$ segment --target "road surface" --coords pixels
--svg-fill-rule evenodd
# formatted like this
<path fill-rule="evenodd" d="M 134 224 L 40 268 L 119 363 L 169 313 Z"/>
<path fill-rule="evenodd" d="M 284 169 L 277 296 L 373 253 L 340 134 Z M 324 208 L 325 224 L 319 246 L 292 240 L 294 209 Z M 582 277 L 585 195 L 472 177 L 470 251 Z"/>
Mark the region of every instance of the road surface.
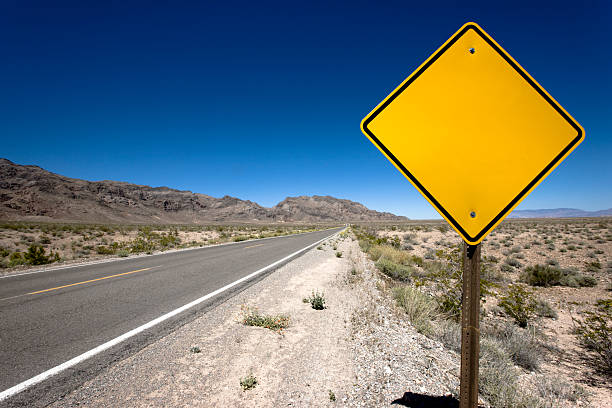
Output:
<path fill-rule="evenodd" d="M 23 275 L 0 278 L 0 392 L 7 390 L 130 331 L 286 257 L 343 229 L 337 228 L 330 230 L 168 253 Z M 231 294 L 229 290 L 180 314 L 192 314 Z M 180 315 L 164 325 L 181 324 Z M 95 369 L 84 364 L 73 372 Z M 161 324 L 146 331 L 154 332 L 165 326 Z M 98 355 L 96 367 L 104 365 Z M 62 383 L 70 382 L 68 374 L 64 373 L 65 379 Z M 46 384 L 47 392 L 53 387 Z M 139 342 L 148 341 L 141 336 Z"/>

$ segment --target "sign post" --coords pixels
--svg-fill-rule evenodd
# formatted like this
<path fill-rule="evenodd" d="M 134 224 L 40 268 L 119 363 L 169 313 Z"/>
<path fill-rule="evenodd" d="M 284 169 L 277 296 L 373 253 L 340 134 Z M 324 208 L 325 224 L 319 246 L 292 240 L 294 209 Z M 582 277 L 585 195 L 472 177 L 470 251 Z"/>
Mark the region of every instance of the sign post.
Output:
<path fill-rule="evenodd" d="M 463 269 L 461 380 L 461 408 L 477 408 L 478 394 L 479 319 L 480 297 L 480 243 L 510 212 L 584 140 L 584 129 L 489 35 L 475 23 L 466 23 L 360 122 L 362 131 L 383 154 L 417 189 L 464 240 Z"/>
<path fill-rule="evenodd" d="M 477 407 L 478 399 L 479 345 L 479 339 L 480 335 L 479 326 L 480 296 L 480 266 L 481 244 L 469 245 L 464 242 L 462 268 L 463 281 L 461 327 L 461 358 L 460 381 L 460 408 L 468 408 Z"/>

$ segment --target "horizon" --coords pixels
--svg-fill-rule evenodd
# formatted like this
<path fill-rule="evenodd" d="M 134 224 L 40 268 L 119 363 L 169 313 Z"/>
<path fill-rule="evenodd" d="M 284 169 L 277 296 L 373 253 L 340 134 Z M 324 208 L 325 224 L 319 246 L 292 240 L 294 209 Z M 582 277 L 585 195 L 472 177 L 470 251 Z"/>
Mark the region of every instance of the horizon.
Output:
<path fill-rule="evenodd" d="M 169 186 L 138 185 L 142 187 L 149 187 L 154 189 L 161 188 L 165 188 L 181 192 L 188 192 L 194 194 L 199 194 L 208 196 L 217 199 L 221 199 L 226 197 L 235 198 L 244 201 L 252 202 L 262 207 L 270 209 L 274 207 L 289 198 L 294 198 L 309 197 L 307 198 L 321 197 L 325 198 L 327 197 L 335 199 L 353 201 L 344 197 L 338 197 L 327 195 L 313 194 L 315 195 L 305 195 L 287 196 L 275 204 L 270 206 L 263 205 L 247 197 L 225 195 L 221 196 L 212 196 L 205 193 L 189 190 L 179 190 Z M 548 211 L 571 210 L 591 213 L 592 212 L 599 212 L 612 210 L 612 207 L 608 208 L 603 208 L 595 210 L 586 210 L 578 208 L 560 207 L 553 208 L 521 209 L 516 209 L 509 214 L 508 218 L 517 218 L 512 216 L 515 212 L 537 212 Z M 413 218 L 405 216 L 407 218 L 412 221 L 439 221 L 443 219 L 440 216 L 431 218 Z M 118 180 L 103 179 L 97 180 L 89 180 L 79 179 L 89 182 L 110 182 L 129 183 L 124 181 Z M 6 158 L 0 158 L 0 160 L 6 160 L 14 164 L 24 166 L 31 166 L 38 167 L 48 172 L 48 170 L 34 164 L 24 164 L 16 163 Z M 370 210 L 374 210 L 380 212 L 385 212 L 372 208 L 365 206 Z M 64 177 L 62 174 L 53 173 Z M 392 214 L 396 216 L 401 214 Z M 359 204 L 364 204 L 362 203 L 356 202 Z M 549 216 L 545 216 L 547 219 Z M 607 217 L 607 215 L 602 216 Z"/>
<path fill-rule="evenodd" d="M 474 2 L 461 6 L 449 3 L 441 7 L 357 4 L 345 7 L 340 3 L 274 7 L 274 13 L 249 4 L 208 6 L 187 4 L 175 7 L 134 2 L 103 7 L 64 2 L 51 7 L 36 2 L 3 6 L 0 30 L 6 40 L 2 47 L 8 63 L 0 67 L 0 82 L 5 90 L 0 98 L 4 157 L 17 164 L 33 165 L 67 177 L 96 181 L 109 180 L 189 191 L 214 197 L 233 196 L 270 208 L 287 197 L 321 195 L 356 201 L 371 209 L 417 219 L 442 218 L 360 132 L 359 121 L 466 21 L 476 21 L 497 41 L 585 128 L 585 142 L 517 207 L 516 211 L 567 208 L 595 211 L 611 208 L 612 151 L 607 96 L 612 90 L 611 59 L 605 51 L 612 29 L 607 23 L 612 15 L 612 5 L 597 1 L 588 5 L 551 3 L 502 5 Z"/>

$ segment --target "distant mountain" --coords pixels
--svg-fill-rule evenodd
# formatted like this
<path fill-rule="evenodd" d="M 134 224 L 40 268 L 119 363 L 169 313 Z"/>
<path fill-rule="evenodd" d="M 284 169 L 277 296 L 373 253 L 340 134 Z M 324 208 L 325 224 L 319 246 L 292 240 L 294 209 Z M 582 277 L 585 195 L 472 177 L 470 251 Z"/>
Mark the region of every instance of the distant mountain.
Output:
<path fill-rule="evenodd" d="M 6 159 L 0 159 L 0 219 L 9 220 L 66 221 L 105 223 L 195 223 L 218 222 L 323 222 L 374 221 L 401 221 L 407 218 L 371 210 L 359 203 L 327 196 L 311 196 L 289 197 L 272 208 L 263 207 L 254 202 L 227 196 L 221 198 L 163 187 L 152 187 L 114 181 L 89 181 L 65 177 L 45 170 L 37 166 L 16 164 Z"/>
<path fill-rule="evenodd" d="M 598 211 L 587 211 L 578 209 L 566 208 L 558 208 L 556 209 L 548 209 L 526 210 L 515 210 L 510 214 L 509 218 L 570 218 L 593 217 L 597 217 L 612 216 L 612 208 Z"/>
<path fill-rule="evenodd" d="M 339 199 L 329 196 L 310 196 L 288 197 L 273 208 L 279 218 L 285 220 L 318 221 L 335 221 L 339 220 L 354 221 L 382 221 L 387 220 L 396 221 L 407 220 L 407 217 L 400 217 L 387 212 L 379 212 L 369 209 L 362 204 L 344 199 Z"/>

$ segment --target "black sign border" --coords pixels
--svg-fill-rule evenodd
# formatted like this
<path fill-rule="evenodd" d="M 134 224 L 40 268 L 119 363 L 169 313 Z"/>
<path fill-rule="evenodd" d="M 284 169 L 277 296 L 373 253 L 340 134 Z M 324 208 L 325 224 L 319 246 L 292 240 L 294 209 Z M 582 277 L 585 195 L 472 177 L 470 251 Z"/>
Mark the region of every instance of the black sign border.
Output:
<path fill-rule="evenodd" d="M 583 132 L 581 128 L 545 91 L 494 42 L 474 24 L 467 24 L 443 47 L 416 72 L 364 121 L 362 128 L 378 146 L 385 153 L 434 205 L 459 232 L 471 242 L 475 242 L 481 239 L 500 219 L 504 218 L 507 214 L 531 189 L 536 184 L 575 146 L 583 139 Z M 379 140 L 367 126 L 375 118 L 398 96 L 460 38 L 469 30 L 473 30 L 484 40 L 553 107 L 577 132 L 577 136 L 560 153 L 488 224 L 477 234 L 472 237 L 459 224 L 406 168 Z"/>

